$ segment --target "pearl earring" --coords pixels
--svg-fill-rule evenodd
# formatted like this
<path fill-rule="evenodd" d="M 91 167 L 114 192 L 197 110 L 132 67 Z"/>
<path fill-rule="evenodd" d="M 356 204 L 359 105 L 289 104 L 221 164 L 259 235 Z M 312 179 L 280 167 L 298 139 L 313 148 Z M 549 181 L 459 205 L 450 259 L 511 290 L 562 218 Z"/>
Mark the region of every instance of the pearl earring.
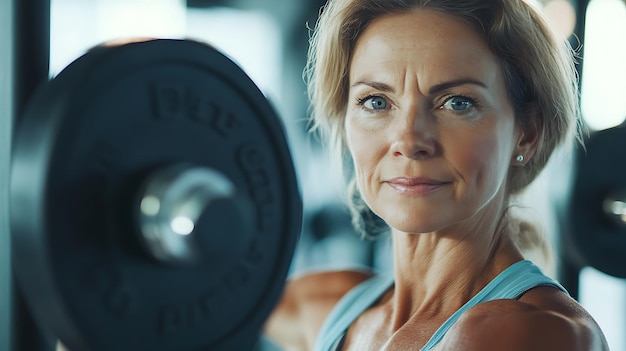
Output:
<path fill-rule="evenodd" d="M 524 160 L 524 156 L 521 154 L 520 154 L 516 157 L 516 161 L 519 163 L 522 163 Z"/>

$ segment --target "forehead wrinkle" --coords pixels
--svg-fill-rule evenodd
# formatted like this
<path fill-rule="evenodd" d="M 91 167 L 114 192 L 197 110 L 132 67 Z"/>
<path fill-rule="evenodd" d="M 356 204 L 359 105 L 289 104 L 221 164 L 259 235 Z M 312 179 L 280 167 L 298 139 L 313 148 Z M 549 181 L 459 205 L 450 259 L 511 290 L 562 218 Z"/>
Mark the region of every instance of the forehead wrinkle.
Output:
<path fill-rule="evenodd" d="M 471 79 L 482 82 L 490 88 L 494 88 L 501 66 L 482 37 L 474 31 L 473 39 L 459 41 L 458 32 L 473 31 L 468 24 L 450 16 L 440 15 L 442 20 L 407 21 L 405 16 L 411 14 L 395 14 L 378 18 L 368 26 L 357 41 L 350 64 L 351 68 L 357 68 L 354 63 L 358 64 L 359 71 L 350 70 L 352 80 L 366 80 L 383 83 L 397 91 L 416 90 L 425 94 L 435 86 L 450 81 L 462 79 Z M 448 30 L 449 25 L 455 27 L 452 31 Z M 392 91 L 387 88 L 382 91 Z"/>

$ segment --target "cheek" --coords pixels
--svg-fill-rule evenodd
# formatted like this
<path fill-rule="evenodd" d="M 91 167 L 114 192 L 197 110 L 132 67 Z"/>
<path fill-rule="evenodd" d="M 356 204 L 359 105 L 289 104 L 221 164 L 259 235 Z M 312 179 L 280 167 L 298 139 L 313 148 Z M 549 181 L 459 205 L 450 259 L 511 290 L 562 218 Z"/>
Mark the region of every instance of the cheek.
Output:
<path fill-rule="evenodd" d="M 367 163 L 368 158 L 371 157 L 372 151 L 372 145 L 367 142 L 372 133 L 368 133 L 361 128 L 358 128 L 349 116 L 347 116 L 345 125 L 346 137 L 346 141 L 350 152 L 355 163 L 355 167 L 358 169 L 365 163 Z"/>
<path fill-rule="evenodd" d="M 367 143 L 367 137 L 364 136 L 363 133 L 356 133 L 352 131 L 347 131 L 347 144 L 351 155 L 355 163 L 355 167 L 363 165 L 371 155 L 371 145 Z"/>
<path fill-rule="evenodd" d="M 346 139 L 348 147 L 354 163 L 355 172 L 359 188 L 364 196 L 367 191 L 368 183 L 372 181 L 376 169 L 379 162 L 382 149 L 382 144 L 380 138 L 380 133 L 373 133 L 365 131 L 360 128 L 346 124 Z"/>
<path fill-rule="evenodd" d="M 468 136 L 468 133 L 456 137 L 456 145 L 458 145 L 454 156 L 457 170 L 462 176 L 468 184 L 480 187 L 492 185 L 498 188 L 505 178 L 508 168 L 509 156 L 511 147 L 509 142 L 498 137 L 503 134 L 496 134 L 492 133 L 477 133 L 472 136 Z"/>

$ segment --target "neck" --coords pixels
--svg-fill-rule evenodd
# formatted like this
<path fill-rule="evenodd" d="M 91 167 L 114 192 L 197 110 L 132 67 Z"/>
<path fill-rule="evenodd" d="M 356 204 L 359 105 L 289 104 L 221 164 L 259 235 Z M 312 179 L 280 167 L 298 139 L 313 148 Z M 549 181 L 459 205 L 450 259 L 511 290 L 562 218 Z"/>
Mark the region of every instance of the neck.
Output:
<path fill-rule="evenodd" d="M 418 316 L 422 320 L 447 317 L 457 310 L 498 274 L 512 264 L 523 258 L 511 239 L 506 224 L 502 219 L 504 210 L 500 210 L 491 218 L 482 218 L 475 222 L 480 224 L 468 226 L 472 229 L 463 231 L 451 229 L 441 232 L 418 234 L 410 234 L 392 231 L 394 255 L 395 285 L 392 302 L 393 306 L 392 328 L 398 329 L 414 316 Z"/>

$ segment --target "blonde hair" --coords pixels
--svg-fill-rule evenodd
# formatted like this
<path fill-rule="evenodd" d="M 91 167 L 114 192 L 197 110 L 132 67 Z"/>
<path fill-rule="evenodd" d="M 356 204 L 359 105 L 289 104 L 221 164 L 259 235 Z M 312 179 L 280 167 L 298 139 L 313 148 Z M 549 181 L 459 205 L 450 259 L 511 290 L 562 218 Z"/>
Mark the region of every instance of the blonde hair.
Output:
<path fill-rule="evenodd" d="M 344 120 L 348 101 L 348 82 L 349 64 L 356 41 L 372 20 L 387 14 L 406 12 L 415 9 L 427 9 L 454 16 L 466 22 L 483 37 L 498 60 L 504 73 L 510 99 L 515 111 L 516 123 L 525 130 L 537 133 L 539 140 L 537 151 L 524 167 L 511 167 L 507 181 L 507 193 L 511 195 L 519 193 L 532 181 L 545 166 L 552 153 L 559 144 L 571 144 L 574 138 L 581 140 L 578 134 L 578 87 L 573 52 L 568 42 L 558 40 L 538 12 L 523 0 L 330 0 L 323 8 L 310 39 L 310 47 L 305 75 L 308 84 L 310 100 L 312 104 L 312 127 L 330 142 L 333 153 L 341 159 L 345 171 L 351 172 L 352 163 L 345 142 Z M 348 173 L 348 200 L 358 228 L 363 229 L 362 216 L 366 207 L 359 195 L 353 175 Z"/>

